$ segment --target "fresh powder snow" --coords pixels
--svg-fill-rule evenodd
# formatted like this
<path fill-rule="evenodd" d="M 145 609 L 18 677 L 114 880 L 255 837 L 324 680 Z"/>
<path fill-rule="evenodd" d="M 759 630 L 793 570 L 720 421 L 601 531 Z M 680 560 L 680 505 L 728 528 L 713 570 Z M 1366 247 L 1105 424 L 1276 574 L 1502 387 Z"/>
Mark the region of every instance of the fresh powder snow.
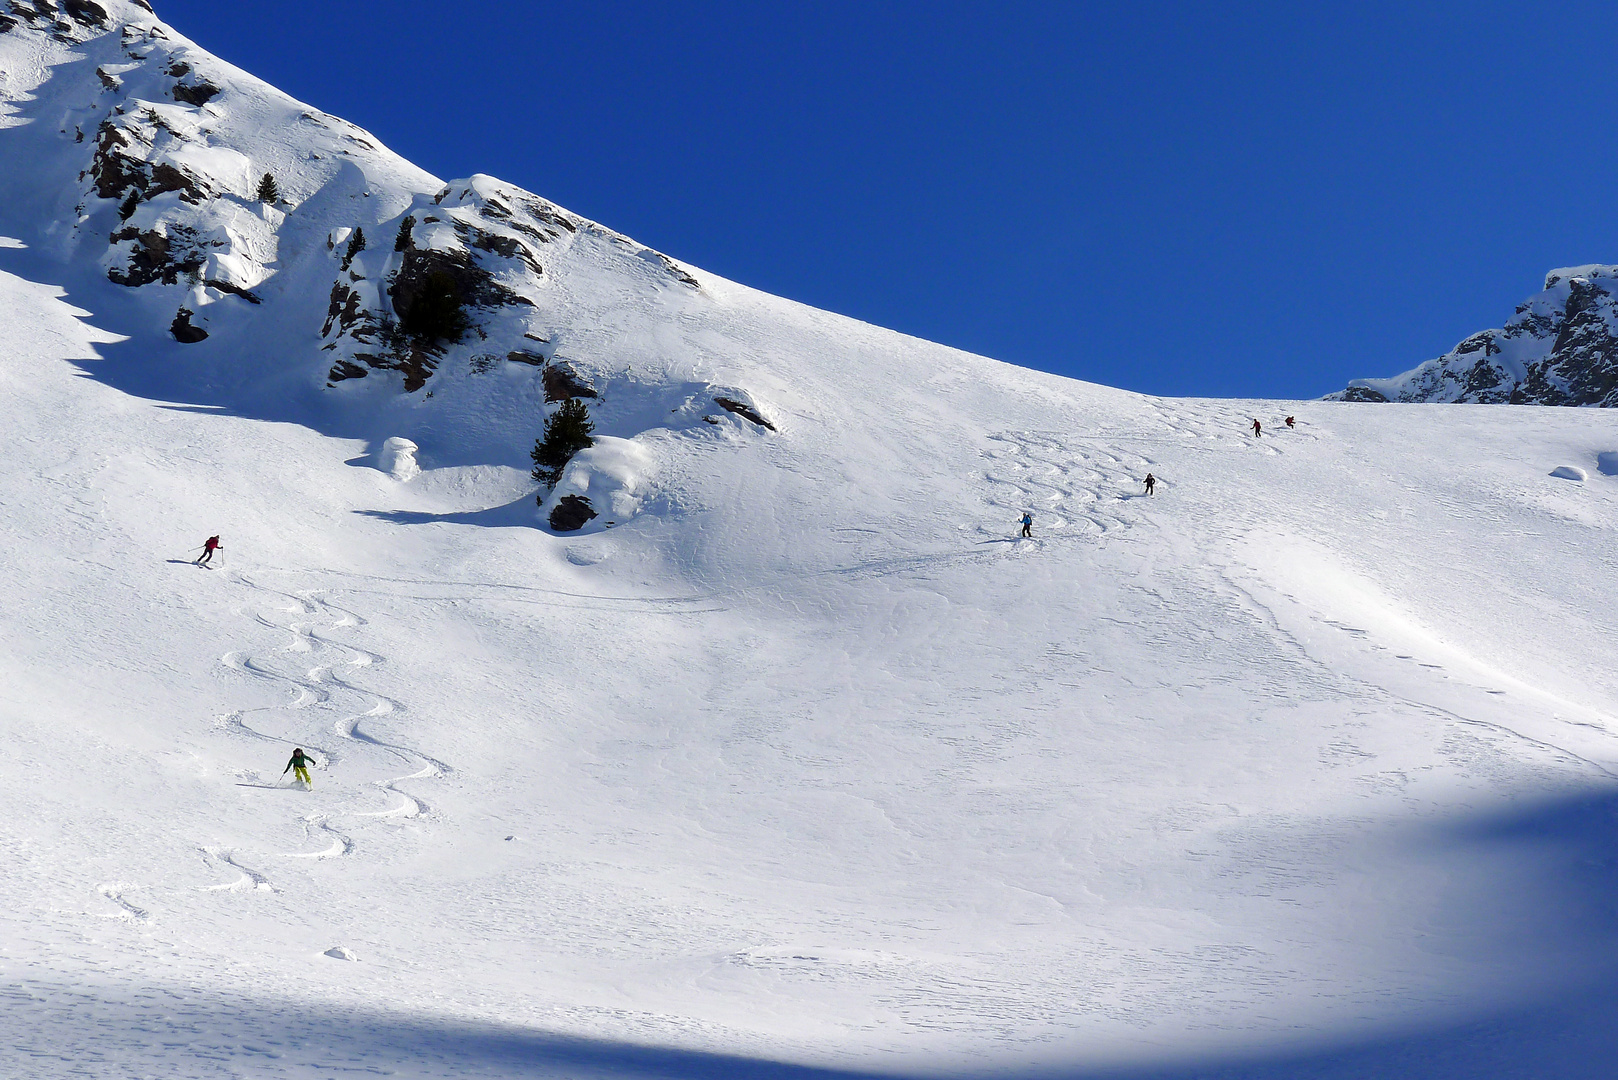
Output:
<path fill-rule="evenodd" d="M 1612 660 L 1618 429 L 1602 409 L 1155 399 L 1015 368 L 765 295 L 684 265 L 488 176 L 446 183 L 201 51 L 133 2 L 77 3 L 0 31 L 0 415 L 8 450 L 0 478 L 0 815 L 0 1076 L 804 1077 L 1608 1077 L 1618 992 L 1618 675 Z M 385 351 L 381 330 L 414 266 L 459 268 L 484 295 L 461 342 Z M 588 404 L 597 435 L 548 493 L 530 478 L 528 450 L 565 396 Z M 88 166 L 137 170 L 98 139 L 149 170 L 103 197 Z M 571 496 L 595 512 L 578 530 L 553 530 L 550 514 Z M 251 201 L 263 171 L 274 171 L 286 205 Z M 314 762 L 310 791 L 284 772 L 295 747 Z M 189 343 L 170 327 L 183 306 L 208 337 Z"/>

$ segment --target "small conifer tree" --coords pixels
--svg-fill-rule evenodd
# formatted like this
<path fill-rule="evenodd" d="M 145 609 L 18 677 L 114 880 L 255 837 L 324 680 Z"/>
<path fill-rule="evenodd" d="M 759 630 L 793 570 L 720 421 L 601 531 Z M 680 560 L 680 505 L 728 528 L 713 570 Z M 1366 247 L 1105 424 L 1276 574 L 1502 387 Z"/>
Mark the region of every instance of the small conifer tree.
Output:
<path fill-rule="evenodd" d="M 568 398 L 546 422 L 543 434 L 530 453 L 535 466 L 531 475 L 549 490 L 558 483 L 565 467 L 576 453 L 593 445 L 593 423 L 583 402 L 576 398 Z M 543 502 L 543 494 L 538 501 Z"/>
<path fill-rule="evenodd" d="M 363 251 L 367 247 L 362 228 L 356 227 L 350 238 L 341 266 L 346 269 L 359 252 Z"/>
<path fill-rule="evenodd" d="M 394 248 L 395 252 L 401 252 L 411 248 L 414 220 L 412 216 L 406 216 L 402 221 L 395 239 Z"/>
<path fill-rule="evenodd" d="M 273 205 L 281 199 L 277 183 L 271 173 L 266 172 L 262 177 L 259 183 L 256 196 L 259 202 Z"/>

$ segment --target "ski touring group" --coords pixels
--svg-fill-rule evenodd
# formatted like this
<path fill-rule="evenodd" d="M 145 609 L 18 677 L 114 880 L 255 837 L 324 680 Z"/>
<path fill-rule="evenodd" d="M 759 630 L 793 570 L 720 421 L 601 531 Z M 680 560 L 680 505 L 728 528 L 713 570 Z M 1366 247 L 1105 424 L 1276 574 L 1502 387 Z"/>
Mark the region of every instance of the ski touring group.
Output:
<path fill-rule="evenodd" d="M 1032 538 L 1033 514 L 1025 509 L 1019 521 L 1021 527 L 1020 538 Z M 1152 496 L 1159 481 L 1152 472 L 1148 472 L 1143 479 L 1144 495 Z M 1263 435 L 1263 424 L 1259 418 L 1251 418 L 1250 425 L 1252 437 L 1260 439 Z M 1282 422 L 1287 429 L 1296 430 L 1296 416 L 1287 414 Z"/>
<path fill-rule="evenodd" d="M 312 760 L 300 748 L 295 748 L 282 774 L 292 773 L 296 782 L 311 792 L 313 785 L 308 770 Z M 201 552 L 193 562 L 197 566 L 213 569 L 212 562 L 215 555 L 223 550 L 221 538 L 218 534 L 209 536 L 202 546 Z M 1025 510 L 1019 519 L 1020 537 L 1032 539 L 1033 515 L 1032 510 Z M 1142 480 L 1145 496 L 1153 496 L 1160 480 L 1149 471 Z M 1263 436 L 1263 424 L 1258 418 L 1252 418 L 1250 424 L 1252 437 L 1259 438 Z M 1283 422 L 1287 429 L 1296 429 L 1296 417 L 1288 414 Z"/>

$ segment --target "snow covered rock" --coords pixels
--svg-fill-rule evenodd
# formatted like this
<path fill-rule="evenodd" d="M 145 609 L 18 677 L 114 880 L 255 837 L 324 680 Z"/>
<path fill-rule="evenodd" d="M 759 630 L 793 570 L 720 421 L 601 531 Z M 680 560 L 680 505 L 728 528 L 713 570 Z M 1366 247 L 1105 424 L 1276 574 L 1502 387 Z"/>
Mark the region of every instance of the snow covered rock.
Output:
<path fill-rule="evenodd" d="M 597 391 L 579 376 L 577 372 L 565 361 L 558 361 L 545 368 L 542 377 L 546 403 L 556 403 L 572 398 L 594 398 L 598 396 Z"/>
<path fill-rule="evenodd" d="M 773 432 L 778 429 L 768 420 L 749 396 L 739 391 L 730 391 L 727 393 L 715 395 L 714 402 L 726 411 L 739 416 L 755 425 L 765 428 Z"/>
<path fill-rule="evenodd" d="M 1549 475 L 1558 478 L 1582 482 L 1588 478 L 1584 469 L 1571 466 L 1559 466 L 1551 471 Z"/>
<path fill-rule="evenodd" d="M 564 532 L 579 528 L 596 516 L 596 507 L 605 512 L 605 520 L 620 526 L 645 509 L 651 490 L 657 461 L 642 441 L 597 435 L 592 446 L 578 452 L 567 465 L 549 498 L 551 519 L 555 529 L 556 511 L 565 503 L 573 507 L 564 514 L 563 521 L 579 520 Z M 577 520 L 580 509 L 591 509 L 589 516 Z M 576 497 L 583 505 L 569 502 Z"/>
<path fill-rule="evenodd" d="M 1392 378 L 1355 380 L 1346 390 L 1327 396 L 1332 400 L 1368 402 L 1454 402 L 1613 406 L 1618 404 L 1618 266 L 1588 265 L 1550 271 L 1542 292 L 1517 307 L 1516 316 L 1502 328 L 1482 331 L 1460 342 L 1451 352 Z"/>
<path fill-rule="evenodd" d="M 389 473 L 393 479 L 403 482 L 408 482 L 420 474 L 421 470 L 415 456 L 418 450 L 417 444 L 403 437 L 390 437 L 384 441 L 379 457 L 379 464 L 382 470 Z"/>

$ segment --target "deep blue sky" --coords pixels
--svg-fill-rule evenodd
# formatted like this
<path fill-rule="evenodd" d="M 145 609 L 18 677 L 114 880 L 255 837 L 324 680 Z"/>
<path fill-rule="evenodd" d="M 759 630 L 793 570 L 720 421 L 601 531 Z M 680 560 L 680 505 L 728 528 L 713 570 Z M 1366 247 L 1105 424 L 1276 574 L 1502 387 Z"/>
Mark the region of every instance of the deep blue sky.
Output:
<path fill-rule="evenodd" d="M 1608 194 L 1618 166 L 1609 84 L 1618 37 L 1618 6 L 1503 3 L 954 3 L 483 0 L 475 3 L 153 0 L 161 16 L 200 44 L 300 98 L 370 129 L 396 151 L 446 179 L 484 171 L 518 184 L 685 261 L 764 290 L 1007 361 L 1146 392 L 1176 395 L 1314 397 L 1360 376 L 1387 376 L 1447 350 L 1468 333 L 1501 324 L 1554 266 L 1618 259 L 1618 202 Z"/>

